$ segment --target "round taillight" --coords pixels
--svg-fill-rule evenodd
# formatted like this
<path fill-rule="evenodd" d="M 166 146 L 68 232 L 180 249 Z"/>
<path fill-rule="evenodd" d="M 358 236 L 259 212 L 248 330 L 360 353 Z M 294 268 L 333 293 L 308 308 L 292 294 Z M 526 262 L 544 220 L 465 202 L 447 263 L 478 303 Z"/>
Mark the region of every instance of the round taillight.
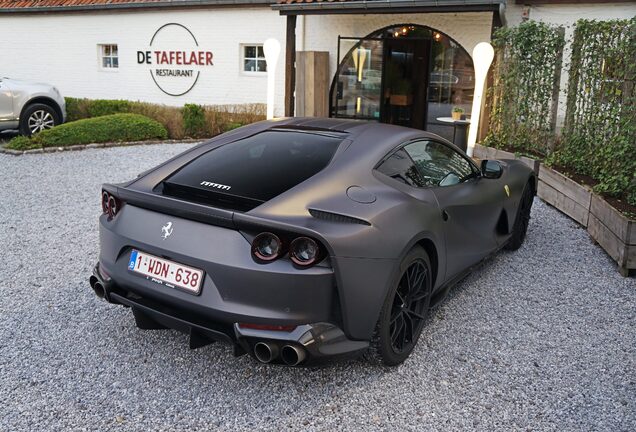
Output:
<path fill-rule="evenodd" d="M 108 213 L 110 217 L 114 217 L 117 213 L 119 209 L 118 210 L 117 200 L 111 195 L 108 200 Z"/>
<path fill-rule="evenodd" d="M 102 191 L 101 205 L 102 207 L 103 213 L 109 213 L 108 203 L 109 201 L 110 196 L 106 191 Z"/>
<path fill-rule="evenodd" d="M 258 260 L 265 261 L 270 261 L 274 260 L 280 256 L 282 249 L 282 244 L 280 238 L 274 234 L 266 232 L 267 233 L 262 233 L 255 237 L 252 243 L 252 253 Z"/>
<path fill-rule="evenodd" d="M 292 261 L 299 266 L 309 266 L 315 264 L 320 253 L 320 249 L 316 241 L 307 237 L 299 237 L 292 241 L 289 254 Z"/>

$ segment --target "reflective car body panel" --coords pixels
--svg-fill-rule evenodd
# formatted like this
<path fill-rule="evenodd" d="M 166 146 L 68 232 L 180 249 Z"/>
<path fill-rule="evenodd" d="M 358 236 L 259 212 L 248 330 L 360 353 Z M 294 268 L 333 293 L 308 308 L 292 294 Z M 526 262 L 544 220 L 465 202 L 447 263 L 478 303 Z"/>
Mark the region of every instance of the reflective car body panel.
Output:
<path fill-rule="evenodd" d="M 518 161 L 501 161 L 503 172 L 499 179 L 488 179 L 479 175 L 477 165 L 467 159 L 465 163 L 472 174 L 463 182 L 442 187 L 415 187 L 380 172 L 376 167 L 403 145 L 416 140 L 431 140 L 460 152 L 456 147 L 441 138 L 426 132 L 391 125 L 331 119 L 282 119 L 253 124 L 212 139 L 181 154 L 127 183 L 103 186 L 105 190 L 120 198 L 125 204 L 115 217 L 102 216 L 100 220 L 100 263 L 105 281 L 117 287 L 132 300 L 138 296 L 156 301 L 165 306 L 229 328 L 243 322 L 267 325 L 310 325 L 324 323 L 348 341 L 370 341 L 385 297 L 396 277 L 401 259 L 416 245 L 422 245 L 430 255 L 434 280 L 434 292 L 441 293 L 473 266 L 503 246 L 510 236 L 520 198 L 525 186 L 534 181 L 534 173 Z M 226 202 L 218 206 L 204 204 L 205 197 L 166 196 L 165 181 L 177 173 L 186 172 L 190 163 L 222 146 L 251 137 L 269 130 L 293 131 L 305 134 L 335 134 L 340 141 L 326 166 L 307 178 L 271 196 L 253 194 L 262 201 L 247 211 L 233 208 L 231 191 L 214 187 L 213 194 L 228 194 Z M 128 256 L 132 248 L 205 271 L 205 281 L 199 296 L 166 287 L 127 271 Z M 275 232 L 283 238 L 308 237 L 316 240 L 326 252 L 319 265 L 308 268 L 297 268 L 286 255 L 268 264 L 256 262 L 250 252 L 251 240 L 261 232 Z M 162 238 L 162 228 L 169 222 L 174 230 L 168 238 Z M 286 176 L 286 172 L 264 173 L 261 181 L 268 182 L 267 175 Z M 214 178 L 198 174 L 202 181 L 216 182 Z M 195 186 L 198 178 L 187 182 Z M 291 148 L 295 154 L 304 150 Z"/>

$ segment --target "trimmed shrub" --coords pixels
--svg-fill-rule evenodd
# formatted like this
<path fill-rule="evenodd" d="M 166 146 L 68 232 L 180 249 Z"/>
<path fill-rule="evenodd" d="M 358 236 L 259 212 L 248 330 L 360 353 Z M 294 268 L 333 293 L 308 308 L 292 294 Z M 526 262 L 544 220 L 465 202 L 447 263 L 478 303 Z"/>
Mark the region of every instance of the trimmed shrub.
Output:
<path fill-rule="evenodd" d="M 11 140 L 7 147 L 14 149 L 41 148 L 94 143 L 113 142 L 141 141 L 153 139 L 166 139 L 168 135 L 165 127 L 156 121 L 144 116 L 136 114 L 112 114 L 63 124 L 35 135 L 30 139 L 23 137 L 17 137 Z"/>
<path fill-rule="evenodd" d="M 39 148 L 39 145 L 35 144 L 30 138 L 23 136 L 17 136 L 12 139 L 9 142 L 6 146 L 6 148 L 14 150 L 27 150 L 32 149 Z"/>
<path fill-rule="evenodd" d="M 65 98 L 66 103 L 67 115 L 68 121 L 74 121 L 85 118 L 89 118 L 120 113 L 133 113 L 132 104 L 134 103 L 126 100 L 95 100 L 68 98 Z"/>
<path fill-rule="evenodd" d="M 183 118 L 183 126 L 185 135 L 192 138 L 196 138 L 205 137 L 210 135 L 208 131 L 204 108 L 202 106 L 194 104 L 185 104 L 182 110 Z"/>
<path fill-rule="evenodd" d="M 89 107 L 88 109 L 90 117 L 96 117 L 120 113 L 131 113 L 131 102 L 124 100 L 95 100 Z"/>
<path fill-rule="evenodd" d="M 90 117 L 88 110 L 90 103 L 89 99 L 82 99 L 67 97 L 65 97 L 66 108 L 67 118 L 67 122 L 70 122 Z"/>
<path fill-rule="evenodd" d="M 204 106 L 206 121 L 209 127 L 209 131 L 212 136 L 226 132 L 245 125 L 266 119 L 266 104 L 244 104 L 242 105 L 228 105 Z"/>
<path fill-rule="evenodd" d="M 179 108 L 162 105 L 139 102 L 131 102 L 131 112 L 137 114 L 143 115 L 155 120 L 163 125 L 167 129 L 169 138 L 174 139 L 183 139 L 185 135 L 183 125 L 183 117 Z"/>
<path fill-rule="evenodd" d="M 103 113 L 102 115 L 121 113 L 130 113 L 143 115 L 157 121 L 165 126 L 168 132 L 169 138 L 176 139 L 181 139 L 184 137 L 183 124 L 183 120 L 180 108 L 141 102 L 135 102 L 123 100 L 99 100 L 81 99 L 66 97 L 67 121 L 71 122 L 77 120 L 95 117 L 95 114 Z"/>
<path fill-rule="evenodd" d="M 186 136 L 200 138 L 211 137 L 240 126 L 263 120 L 266 116 L 266 104 L 217 105 L 215 106 L 187 105 L 183 108 L 140 102 L 121 100 L 94 100 L 70 98 L 66 98 L 68 122 L 93 117 L 97 113 L 105 113 L 126 112 L 144 115 L 157 121 L 165 126 L 171 139 L 182 139 Z M 186 126 L 186 117 L 188 122 Z"/>
<path fill-rule="evenodd" d="M 230 131 L 238 128 L 243 126 L 243 124 L 239 122 L 235 122 L 225 125 L 224 131 Z"/>

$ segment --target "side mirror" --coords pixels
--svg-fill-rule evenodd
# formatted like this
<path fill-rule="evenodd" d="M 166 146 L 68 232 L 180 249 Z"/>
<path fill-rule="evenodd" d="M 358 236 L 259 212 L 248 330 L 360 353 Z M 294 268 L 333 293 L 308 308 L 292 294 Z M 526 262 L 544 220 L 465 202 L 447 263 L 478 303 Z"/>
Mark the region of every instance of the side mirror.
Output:
<path fill-rule="evenodd" d="M 499 162 L 495 160 L 483 160 L 481 163 L 481 172 L 483 177 L 489 179 L 496 179 L 500 178 L 503 172 L 503 168 Z"/>

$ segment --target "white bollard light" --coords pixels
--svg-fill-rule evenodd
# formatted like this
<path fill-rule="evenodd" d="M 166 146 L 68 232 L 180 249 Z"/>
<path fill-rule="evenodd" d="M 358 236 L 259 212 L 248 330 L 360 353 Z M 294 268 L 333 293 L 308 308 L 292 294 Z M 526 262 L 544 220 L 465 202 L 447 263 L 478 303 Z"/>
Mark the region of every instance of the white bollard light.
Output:
<path fill-rule="evenodd" d="M 474 47 L 473 54 L 473 60 L 475 71 L 475 87 L 471 115 L 471 120 L 467 145 L 467 155 L 472 158 L 477 136 L 480 120 L 480 113 L 481 109 L 486 76 L 494 57 L 494 51 L 492 45 L 486 42 L 481 42 Z"/>
<path fill-rule="evenodd" d="M 275 72 L 281 49 L 279 41 L 275 39 L 271 38 L 265 41 L 263 47 L 267 68 L 267 119 L 273 119 L 274 117 L 275 84 Z"/>

